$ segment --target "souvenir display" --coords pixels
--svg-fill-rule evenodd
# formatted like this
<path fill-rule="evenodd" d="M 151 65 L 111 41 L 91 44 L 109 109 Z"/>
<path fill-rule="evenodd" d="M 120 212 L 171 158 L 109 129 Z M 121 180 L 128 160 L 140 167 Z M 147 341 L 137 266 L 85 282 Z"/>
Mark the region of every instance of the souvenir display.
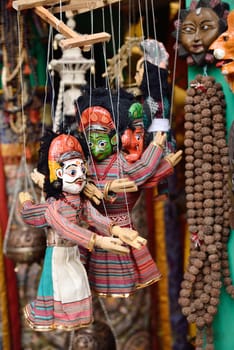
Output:
<path fill-rule="evenodd" d="M 189 8 L 180 11 L 180 18 L 175 23 L 176 30 L 173 34 L 178 37 L 178 41 L 175 45 L 176 48 L 180 57 L 185 58 L 188 65 L 192 65 L 203 66 L 214 62 L 214 57 L 211 50 L 209 48 L 212 43 L 220 34 L 226 30 L 226 22 L 229 9 L 229 5 L 226 3 L 219 0 L 218 1 L 202 0 L 198 1 L 196 0 L 192 0 Z"/>
<path fill-rule="evenodd" d="M 120 253 L 127 254 L 130 250 L 122 244 L 122 240 L 133 245 L 138 249 L 147 242 L 136 234 L 135 230 L 121 228 L 107 217 L 100 214 L 81 193 L 86 183 L 86 168 L 84 152 L 79 141 L 73 136 L 64 134 L 58 135 L 51 132 L 43 137 L 40 152 L 40 157 L 38 167 L 46 176 L 45 181 L 45 188 L 47 199 L 45 203 L 33 204 L 31 196 L 26 192 L 21 192 L 18 197 L 23 206 L 21 212 L 24 222 L 33 226 L 47 229 L 47 245 L 41 277 L 36 300 L 26 305 L 24 311 L 27 322 L 36 331 L 48 331 L 56 329 L 63 329 L 69 331 L 89 324 L 93 321 L 92 310 L 92 298 L 86 271 L 80 260 L 79 245 L 91 252 L 95 245 L 104 251 L 109 250 L 115 252 L 116 256 Z M 93 228 L 102 235 L 95 233 L 88 228 Z"/>

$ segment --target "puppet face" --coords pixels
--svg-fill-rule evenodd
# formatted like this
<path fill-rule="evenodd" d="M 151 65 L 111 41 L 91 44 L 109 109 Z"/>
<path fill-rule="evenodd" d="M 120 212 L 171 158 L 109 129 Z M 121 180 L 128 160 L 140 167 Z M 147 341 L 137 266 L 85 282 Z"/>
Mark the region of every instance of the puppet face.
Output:
<path fill-rule="evenodd" d="M 215 12 L 210 8 L 201 7 L 192 11 L 188 14 L 183 22 L 181 27 L 180 38 L 181 43 L 188 52 L 192 54 L 199 54 L 205 52 L 209 49 L 210 44 L 218 37 L 219 33 L 219 19 Z"/>
<path fill-rule="evenodd" d="M 92 155 L 97 161 L 100 161 L 106 158 L 113 153 L 113 140 L 111 139 L 110 138 L 108 134 L 95 132 L 90 132 L 88 135 L 89 145 Z"/>
<path fill-rule="evenodd" d="M 139 86 L 141 85 L 143 79 L 144 69 L 144 58 L 142 58 L 138 60 L 136 67 L 136 72 L 135 77 L 136 85 Z"/>
<path fill-rule="evenodd" d="M 61 179 L 62 181 L 62 190 L 65 192 L 73 194 L 79 194 L 83 189 L 86 183 L 86 174 L 87 170 L 85 166 L 84 161 L 80 158 L 77 158 L 73 159 L 67 160 L 63 162 L 63 166 L 61 168 L 57 169 L 57 177 Z"/>
<path fill-rule="evenodd" d="M 144 128 L 138 126 L 135 130 L 127 129 L 124 133 L 121 138 L 123 151 L 125 154 L 125 158 L 128 162 L 132 163 L 138 160 L 141 156 L 143 152 L 144 144 Z"/>

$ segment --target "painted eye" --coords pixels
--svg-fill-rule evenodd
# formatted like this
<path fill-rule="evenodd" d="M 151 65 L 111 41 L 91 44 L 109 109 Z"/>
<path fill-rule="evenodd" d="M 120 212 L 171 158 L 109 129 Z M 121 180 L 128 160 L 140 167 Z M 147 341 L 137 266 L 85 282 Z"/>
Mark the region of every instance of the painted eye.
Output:
<path fill-rule="evenodd" d="M 102 148 L 104 148 L 106 146 L 106 142 L 104 141 L 100 141 L 99 143 L 99 147 Z"/>
<path fill-rule="evenodd" d="M 77 172 L 76 169 L 71 169 L 69 172 L 70 177 L 71 176 L 75 176 Z"/>
<path fill-rule="evenodd" d="M 136 139 L 137 141 L 141 140 L 141 135 L 136 135 Z"/>
<path fill-rule="evenodd" d="M 186 34 L 190 34 L 195 32 L 194 28 L 190 26 L 185 26 L 182 28 L 182 32 Z"/>
<path fill-rule="evenodd" d="M 83 166 L 82 164 L 81 169 L 84 175 L 85 173 L 86 175 L 86 168 L 84 164 Z"/>

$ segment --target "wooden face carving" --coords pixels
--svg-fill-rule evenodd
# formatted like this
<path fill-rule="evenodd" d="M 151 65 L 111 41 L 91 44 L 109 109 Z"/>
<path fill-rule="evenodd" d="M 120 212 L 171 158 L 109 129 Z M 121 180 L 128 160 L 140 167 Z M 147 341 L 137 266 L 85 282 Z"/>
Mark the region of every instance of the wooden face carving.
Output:
<path fill-rule="evenodd" d="M 210 45 L 217 37 L 219 33 L 219 19 L 215 12 L 211 9 L 201 7 L 197 9 L 190 12 L 185 19 L 182 24 L 180 38 L 181 43 L 188 52 L 192 54 L 199 54 L 207 51 Z"/>
<path fill-rule="evenodd" d="M 223 33 L 214 41 L 210 47 L 210 49 L 215 51 L 213 53 L 215 57 L 219 61 L 216 66 L 221 68 L 222 73 L 226 78 L 233 93 L 234 91 L 234 11 L 231 11 L 229 14 L 227 19 L 228 27 L 227 31 Z"/>

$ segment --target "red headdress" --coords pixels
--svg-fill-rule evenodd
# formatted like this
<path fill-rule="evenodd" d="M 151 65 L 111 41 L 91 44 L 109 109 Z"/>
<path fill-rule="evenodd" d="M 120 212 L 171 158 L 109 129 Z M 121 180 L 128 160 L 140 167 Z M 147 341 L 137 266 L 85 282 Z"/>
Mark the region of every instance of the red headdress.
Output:
<path fill-rule="evenodd" d="M 56 171 L 59 167 L 60 169 L 60 164 L 62 161 L 70 159 L 79 157 L 83 159 L 85 158 L 84 155 L 80 142 L 73 136 L 71 135 L 61 134 L 53 139 L 51 143 L 49 148 L 48 159 L 48 163 L 50 178 L 50 183 L 51 183 L 57 179 Z"/>
<path fill-rule="evenodd" d="M 110 112 L 106 109 L 100 106 L 94 106 L 86 108 L 83 112 L 82 112 L 79 125 L 79 131 L 83 132 L 85 131 L 86 132 L 92 130 L 99 131 L 103 133 L 108 133 L 112 130 L 115 130 L 115 126 L 112 118 Z"/>

